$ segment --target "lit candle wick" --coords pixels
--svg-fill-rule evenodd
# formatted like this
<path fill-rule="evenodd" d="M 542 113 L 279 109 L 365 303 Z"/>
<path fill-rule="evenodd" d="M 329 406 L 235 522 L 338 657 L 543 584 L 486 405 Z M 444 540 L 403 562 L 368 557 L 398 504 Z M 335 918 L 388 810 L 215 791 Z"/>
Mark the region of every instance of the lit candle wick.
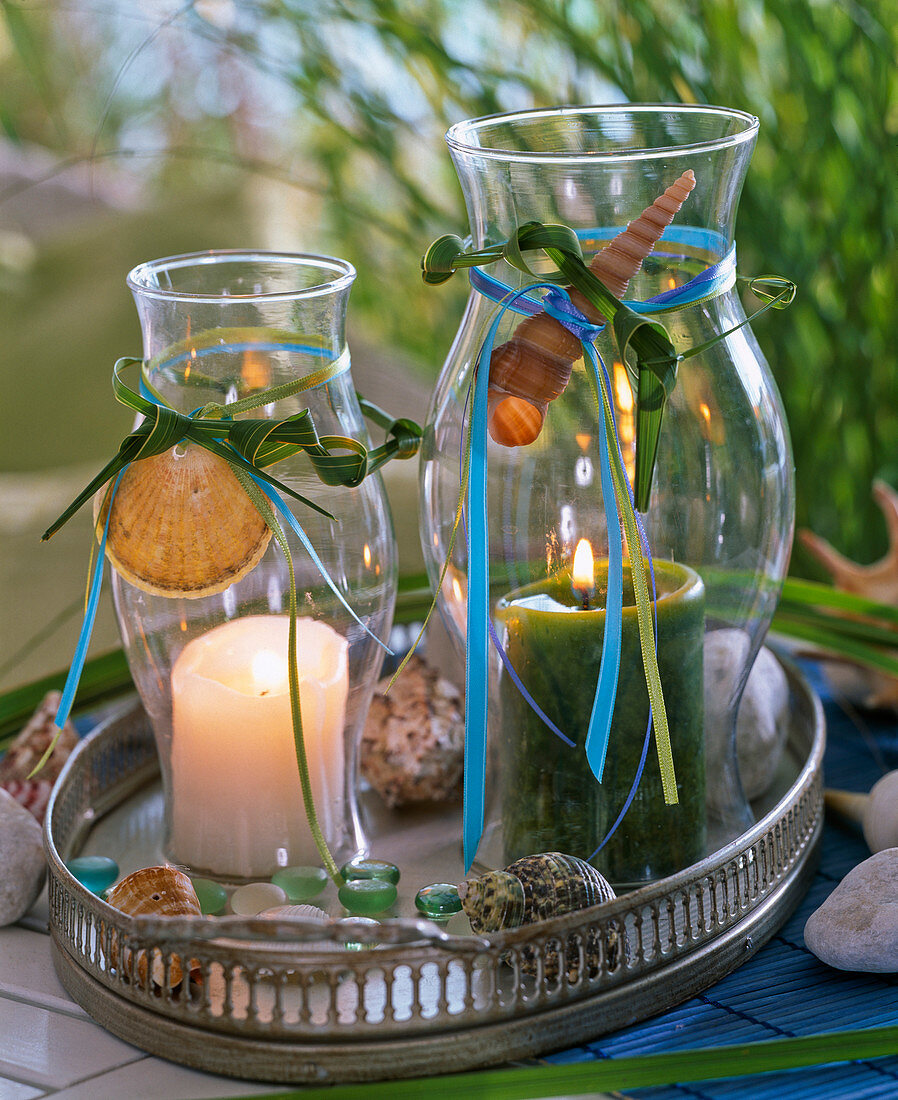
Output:
<path fill-rule="evenodd" d="M 591 546 L 588 540 L 584 538 L 579 540 L 575 551 L 572 570 L 572 587 L 581 602 L 581 609 L 590 610 L 590 600 L 595 591 L 594 561 Z"/>

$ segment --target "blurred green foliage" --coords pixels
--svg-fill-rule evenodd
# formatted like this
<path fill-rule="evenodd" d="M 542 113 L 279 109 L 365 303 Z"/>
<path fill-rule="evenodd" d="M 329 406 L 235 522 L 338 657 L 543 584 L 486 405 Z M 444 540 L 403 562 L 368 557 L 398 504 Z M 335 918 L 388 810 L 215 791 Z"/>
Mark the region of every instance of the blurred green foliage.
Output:
<path fill-rule="evenodd" d="M 862 561 L 881 552 L 885 529 L 868 493 L 875 475 L 898 483 L 898 0 L 510 0 L 490 11 L 477 0 L 208 0 L 137 6 L 106 2 L 33 5 L 1 0 L 9 47 L 0 59 L 0 124 L 12 139 L 35 141 L 64 155 L 140 154 L 142 173 L 160 189 L 233 186 L 235 166 L 246 186 L 266 175 L 289 181 L 309 197 L 305 246 L 344 254 L 360 269 L 352 312 L 370 340 L 403 349 L 435 376 L 461 317 L 463 287 L 432 291 L 419 283 L 419 257 L 433 236 L 463 229 L 466 219 L 441 133 L 460 118 L 533 106 L 622 100 L 704 102 L 740 107 L 761 117 L 761 134 L 741 203 L 737 236 L 744 273 L 780 272 L 799 282 L 799 297 L 787 312 L 761 320 L 755 330 L 781 389 L 791 425 L 797 468 L 799 525 L 811 527 Z M 797 570 L 814 572 L 797 556 Z"/>

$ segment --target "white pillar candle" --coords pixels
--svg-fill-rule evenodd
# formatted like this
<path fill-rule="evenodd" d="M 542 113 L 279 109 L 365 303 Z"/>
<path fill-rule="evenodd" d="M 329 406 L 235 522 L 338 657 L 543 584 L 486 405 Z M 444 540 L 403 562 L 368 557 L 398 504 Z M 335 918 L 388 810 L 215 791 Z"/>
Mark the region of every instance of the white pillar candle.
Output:
<path fill-rule="evenodd" d="M 321 864 L 307 821 L 295 752 L 288 679 L 288 620 L 287 616 L 251 616 L 227 622 L 190 642 L 178 657 L 172 672 L 173 724 L 171 763 L 171 857 L 176 861 L 218 875 L 249 878 L 270 876 L 279 866 Z M 335 840 L 344 826 L 344 724 L 348 685 L 348 642 L 326 624 L 299 617 L 297 621 L 297 652 L 303 732 L 316 810 L 325 839 Z"/>

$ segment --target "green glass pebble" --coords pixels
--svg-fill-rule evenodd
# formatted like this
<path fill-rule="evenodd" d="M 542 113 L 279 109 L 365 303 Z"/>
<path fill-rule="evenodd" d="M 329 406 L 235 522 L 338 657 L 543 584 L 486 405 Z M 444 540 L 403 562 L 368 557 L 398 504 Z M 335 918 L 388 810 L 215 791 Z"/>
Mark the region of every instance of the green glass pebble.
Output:
<path fill-rule="evenodd" d="M 369 917 L 356 916 L 348 918 L 341 918 L 335 923 L 340 924 L 350 924 L 356 926 L 360 924 L 377 925 L 381 923 Z M 363 942 L 348 941 L 344 943 L 345 950 L 358 951 L 373 949 L 377 945 Z"/>
<path fill-rule="evenodd" d="M 218 915 L 224 911 L 227 901 L 227 890 L 220 884 L 212 880 L 198 877 L 191 879 L 203 915 Z"/>
<path fill-rule="evenodd" d="M 341 870 L 341 874 L 345 881 L 353 881 L 377 879 L 396 885 L 400 878 L 400 869 L 395 865 L 385 861 L 366 857 L 358 856 L 344 864 Z"/>
<path fill-rule="evenodd" d="M 381 913 L 393 905 L 397 898 L 397 889 L 394 883 L 374 878 L 348 880 L 338 891 L 338 896 L 342 905 L 353 914 L 366 915 Z"/>
<path fill-rule="evenodd" d="M 76 857 L 66 863 L 66 867 L 73 876 L 89 890 L 98 895 L 102 895 L 115 881 L 119 876 L 120 871 L 117 863 L 109 857 L 95 856 Z"/>
<path fill-rule="evenodd" d="M 462 910 L 462 903 L 455 885 L 447 883 L 437 883 L 425 887 L 418 891 L 415 898 L 416 909 L 426 917 L 435 920 L 446 920 L 454 914 Z"/>
<path fill-rule="evenodd" d="M 291 902 L 302 902 L 315 897 L 322 892 L 328 881 L 327 873 L 321 867 L 305 866 L 297 866 L 279 869 L 271 878 L 272 883 L 282 888 Z"/>

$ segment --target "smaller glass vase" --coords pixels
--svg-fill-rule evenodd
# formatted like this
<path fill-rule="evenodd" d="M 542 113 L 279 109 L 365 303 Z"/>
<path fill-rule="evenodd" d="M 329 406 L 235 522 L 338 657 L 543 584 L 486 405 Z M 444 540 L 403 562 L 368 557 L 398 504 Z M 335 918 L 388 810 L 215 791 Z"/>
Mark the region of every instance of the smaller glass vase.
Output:
<path fill-rule="evenodd" d="M 188 592 L 148 584 L 112 557 L 116 613 L 132 675 L 153 725 L 161 762 L 165 799 L 164 858 L 191 873 L 234 882 L 266 878 L 282 867 L 323 864 L 310 821 L 297 761 L 288 674 L 290 568 L 278 540 L 264 531 L 260 545 L 237 564 L 223 568 L 222 581 Z M 368 439 L 352 381 L 344 332 L 346 308 L 355 270 L 346 262 L 319 256 L 225 251 L 168 258 L 138 266 L 128 277 L 143 329 L 142 391 L 186 414 L 211 402 L 232 403 L 300 378 L 316 382 L 304 391 L 236 414 L 234 419 L 281 420 L 308 408 L 319 435 Z M 302 451 L 265 468 L 273 478 L 331 514 L 332 519 L 283 494 L 297 526 L 280 516 L 295 571 L 297 599 L 296 645 L 302 724 L 312 800 L 323 840 L 337 863 L 367 849 L 356 801 L 358 748 L 362 725 L 382 661 L 395 601 L 396 555 L 389 507 L 379 473 L 353 488 L 326 486 Z M 158 481 L 183 484 L 176 499 L 184 505 L 210 497 L 208 512 L 185 521 L 183 561 L 210 555 L 203 540 L 234 542 L 256 521 L 245 493 L 222 461 L 223 473 L 192 480 L 191 468 L 206 450 L 183 442 L 162 456 Z M 149 485 L 145 515 L 151 518 L 166 509 L 161 485 Z M 151 459 L 130 466 L 152 482 Z M 155 540 L 149 535 L 142 541 L 151 555 Z"/>

